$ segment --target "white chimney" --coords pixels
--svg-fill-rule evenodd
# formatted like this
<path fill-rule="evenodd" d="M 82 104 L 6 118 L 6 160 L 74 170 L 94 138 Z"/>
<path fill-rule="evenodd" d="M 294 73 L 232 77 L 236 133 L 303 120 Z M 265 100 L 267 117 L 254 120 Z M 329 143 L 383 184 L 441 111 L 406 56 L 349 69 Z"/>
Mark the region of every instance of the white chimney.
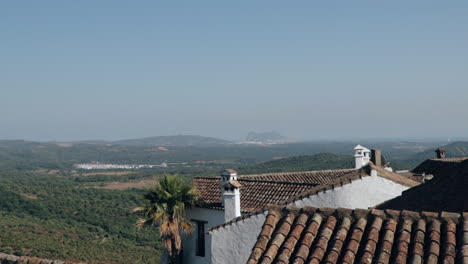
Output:
<path fill-rule="evenodd" d="M 221 172 L 222 184 L 222 195 L 221 200 L 224 207 L 225 217 L 225 223 L 237 217 L 241 216 L 240 197 L 240 189 L 241 185 L 237 181 L 237 172 L 233 170 L 229 169 Z"/>
<path fill-rule="evenodd" d="M 361 168 L 365 166 L 369 163 L 370 159 L 370 150 L 360 145 L 358 145 L 354 148 L 355 152 L 355 168 L 357 169 Z"/>

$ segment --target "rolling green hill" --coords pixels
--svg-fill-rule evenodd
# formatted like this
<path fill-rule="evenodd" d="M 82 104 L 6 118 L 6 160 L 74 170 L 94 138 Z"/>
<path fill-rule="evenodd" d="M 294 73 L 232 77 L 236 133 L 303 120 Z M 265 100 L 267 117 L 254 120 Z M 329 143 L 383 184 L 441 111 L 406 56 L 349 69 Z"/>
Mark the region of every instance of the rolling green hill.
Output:
<path fill-rule="evenodd" d="M 239 168 L 240 174 L 272 173 L 273 172 L 288 172 L 299 171 L 320 170 L 354 168 L 354 158 L 350 155 L 341 155 L 329 153 L 321 153 L 316 155 L 306 156 L 299 156 L 275 160 L 255 165 L 249 167 Z"/>
<path fill-rule="evenodd" d="M 447 145 L 441 146 L 440 147 L 445 149 L 446 151 L 446 157 L 450 158 L 451 157 L 464 157 L 468 156 L 468 142 L 464 141 L 458 141 L 460 142 L 455 142 Z M 410 164 L 414 167 L 421 163 L 422 162 L 427 159 L 432 159 L 436 158 L 435 150 L 437 148 L 435 148 L 418 153 L 417 153 L 407 158 L 406 163 Z"/>

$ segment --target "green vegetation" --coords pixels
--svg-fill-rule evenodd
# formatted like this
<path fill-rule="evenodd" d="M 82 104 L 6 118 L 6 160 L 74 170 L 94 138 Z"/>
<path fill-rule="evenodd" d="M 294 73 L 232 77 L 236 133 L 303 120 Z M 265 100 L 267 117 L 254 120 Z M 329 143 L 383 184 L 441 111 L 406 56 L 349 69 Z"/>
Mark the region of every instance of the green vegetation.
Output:
<path fill-rule="evenodd" d="M 468 142 L 456 142 L 443 146 L 439 146 L 446 150 L 446 157 L 450 158 L 451 157 L 464 157 L 468 156 Z M 437 148 L 433 148 L 419 153 L 417 153 L 406 158 L 406 162 L 414 167 L 421 163 L 423 161 L 427 159 L 432 159 L 436 158 L 435 149 Z"/>
<path fill-rule="evenodd" d="M 141 203 L 142 191 L 121 191 L 84 188 L 73 181 L 60 176 L 54 176 L 36 173 L 29 173 L 14 171 L 0 174 L 0 252 L 19 255 L 25 255 L 56 259 L 80 260 L 89 262 L 132 263 L 154 263 L 160 254 L 160 245 L 157 231 L 151 232 L 139 232 L 134 224 L 135 218 L 131 213 L 131 208 Z"/>

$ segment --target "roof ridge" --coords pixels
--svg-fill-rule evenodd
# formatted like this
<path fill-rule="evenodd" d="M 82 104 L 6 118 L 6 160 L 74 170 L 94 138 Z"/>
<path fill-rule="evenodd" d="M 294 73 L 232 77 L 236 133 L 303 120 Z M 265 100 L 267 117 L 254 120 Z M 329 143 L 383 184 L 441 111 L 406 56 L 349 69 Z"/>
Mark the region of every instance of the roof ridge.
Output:
<path fill-rule="evenodd" d="M 213 180 L 215 179 L 218 180 L 222 178 L 219 176 L 196 176 L 192 178 L 195 179 L 208 179 Z"/>
<path fill-rule="evenodd" d="M 315 183 L 299 182 L 294 182 L 282 181 L 266 180 L 248 179 L 237 178 L 239 179 L 236 181 L 255 182 L 264 183 L 281 184 L 301 185 L 310 185 L 314 187 L 319 185 Z"/>
<path fill-rule="evenodd" d="M 353 171 L 345 174 L 334 180 L 319 185 L 296 196 L 289 198 L 281 203 L 289 204 L 302 199 L 307 198 L 318 193 L 319 192 L 323 191 L 323 192 L 351 183 L 355 180 L 361 179 L 363 177 L 367 177 L 372 176 L 368 173 L 365 170 L 367 166 L 360 169 L 356 169 L 359 173 L 359 175 L 350 175 Z M 377 176 L 391 181 L 395 181 L 387 177 L 381 175 Z M 368 168 L 374 170 L 376 166 L 370 163 Z M 400 177 L 405 177 L 392 172 L 388 172 L 399 176 Z M 408 179 L 417 183 L 417 182 L 408 178 Z M 361 173 L 366 172 L 366 174 Z"/>
<path fill-rule="evenodd" d="M 399 174 L 392 171 L 389 171 L 382 167 L 374 165 L 372 162 L 369 162 L 369 168 L 378 172 L 378 176 L 386 179 L 400 184 L 405 185 L 408 187 L 414 187 L 422 183 L 407 177 Z"/>
<path fill-rule="evenodd" d="M 264 180 L 252 179 L 248 179 L 238 178 L 237 180 L 238 182 L 242 181 L 249 182 L 270 183 L 275 184 L 282 184 L 301 185 L 310 185 L 314 187 L 319 185 L 315 183 L 299 182 L 294 182 L 282 181 Z M 201 176 L 198 176 L 193 178 L 194 179 L 200 179 L 217 180 L 221 179 L 221 177 L 217 177 Z"/>

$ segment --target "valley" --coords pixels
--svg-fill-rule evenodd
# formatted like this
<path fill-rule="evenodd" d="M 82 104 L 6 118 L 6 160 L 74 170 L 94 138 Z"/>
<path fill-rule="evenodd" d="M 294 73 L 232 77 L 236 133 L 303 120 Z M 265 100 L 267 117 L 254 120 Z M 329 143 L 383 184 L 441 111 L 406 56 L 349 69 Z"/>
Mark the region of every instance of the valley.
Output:
<path fill-rule="evenodd" d="M 188 183 L 194 176 L 217 176 L 222 169 L 233 168 L 244 174 L 350 168 L 353 164 L 352 150 L 356 142 L 313 142 L 278 144 L 267 146 L 226 144 L 213 146 L 196 146 L 190 145 L 164 146 L 168 150 L 148 151 L 148 149 L 161 149 L 159 145 L 119 145 L 79 143 L 65 146 L 53 143 L 18 141 L 0 141 L 0 252 L 20 256 L 32 256 L 51 259 L 82 261 L 89 263 L 136 263 L 155 263 L 159 258 L 162 248 L 157 228 L 138 230 L 135 225 L 136 217 L 131 212 L 132 208 L 142 203 L 142 196 L 145 190 L 154 184 L 162 175 L 173 174 Z M 397 169 L 409 169 L 426 158 L 433 158 L 433 150 L 440 146 L 440 142 L 426 143 L 412 142 L 375 142 L 372 146 L 382 148 L 385 159 Z M 450 155 L 468 155 L 468 142 L 457 142 L 445 147 Z M 113 164 L 105 168 L 76 166 L 76 164 Z M 139 166 L 143 164 L 164 164 L 168 166 Z"/>

